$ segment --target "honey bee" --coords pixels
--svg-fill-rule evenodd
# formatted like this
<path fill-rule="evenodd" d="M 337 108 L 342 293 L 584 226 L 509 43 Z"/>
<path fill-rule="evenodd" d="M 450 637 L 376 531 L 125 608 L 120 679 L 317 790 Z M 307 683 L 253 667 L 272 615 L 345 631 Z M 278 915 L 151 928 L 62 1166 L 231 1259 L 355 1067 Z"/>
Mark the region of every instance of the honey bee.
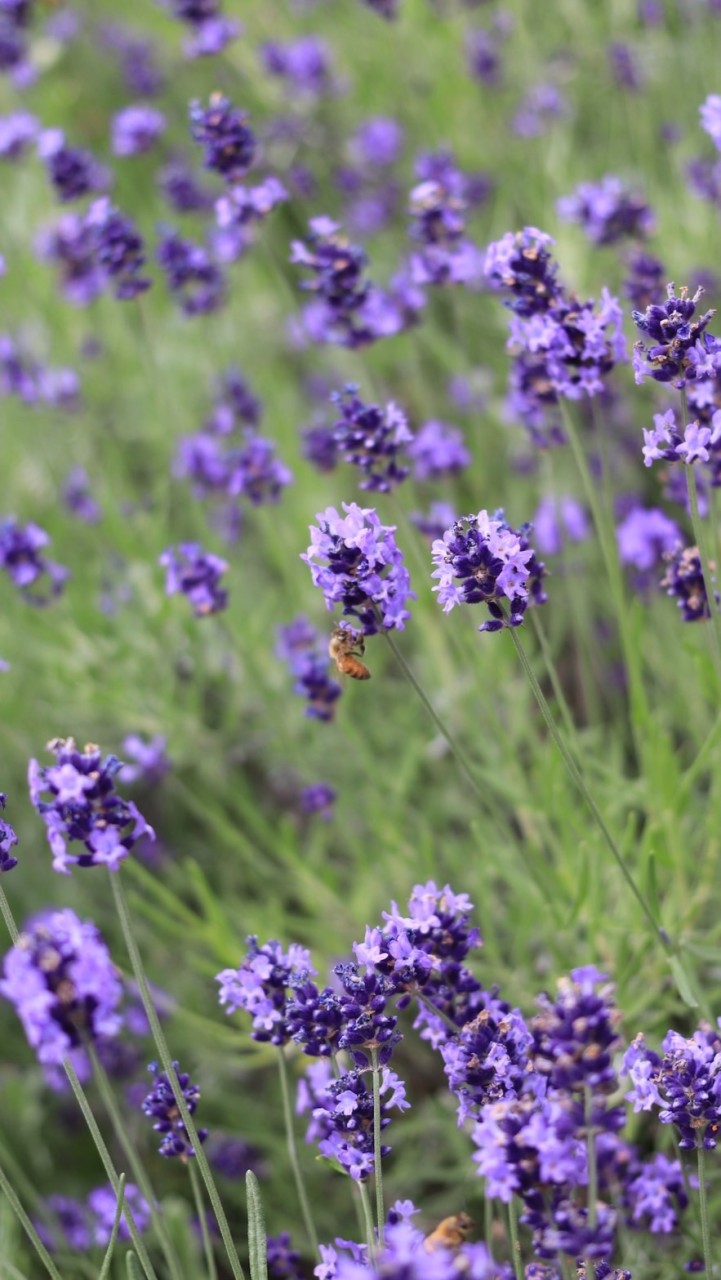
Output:
<path fill-rule="evenodd" d="M 366 680 L 370 678 L 371 674 L 369 670 L 359 658 L 365 653 L 365 641 L 362 633 L 342 626 L 338 626 L 333 629 L 329 644 L 329 655 L 334 661 L 340 673 L 359 680 Z"/>
<path fill-rule="evenodd" d="M 423 1248 L 430 1253 L 441 1248 L 456 1250 L 464 1242 L 474 1225 L 473 1221 L 467 1213 L 461 1213 L 444 1218 L 433 1231 L 426 1236 L 423 1242 Z"/>

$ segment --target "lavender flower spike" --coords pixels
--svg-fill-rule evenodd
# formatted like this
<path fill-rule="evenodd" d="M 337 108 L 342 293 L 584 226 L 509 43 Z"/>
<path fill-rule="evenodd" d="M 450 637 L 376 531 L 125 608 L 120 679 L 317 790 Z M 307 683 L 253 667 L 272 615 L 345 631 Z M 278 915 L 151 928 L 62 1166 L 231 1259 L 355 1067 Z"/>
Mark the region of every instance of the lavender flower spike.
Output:
<path fill-rule="evenodd" d="M 222 610 L 227 606 L 227 591 L 219 586 L 220 577 L 228 568 L 227 562 L 212 554 L 203 552 L 198 544 L 181 544 L 177 549 L 169 548 L 159 558 L 159 562 L 166 570 L 166 593 L 170 595 L 180 592 L 187 596 L 196 617 L 204 617 Z"/>
<path fill-rule="evenodd" d="M 521 625 L 527 605 L 544 603 L 546 598 L 541 585 L 545 570 L 543 564 L 537 560 L 527 536 L 531 526 L 523 526 L 518 532 L 506 523 L 501 510 L 490 517 L 485 509 L 477 514 L 459 519 L 447 530 L 442 539 L 434 542 L 432 552 L 435 569 L 432 576 L 439 581 L 434 588 L 445 613 L 462 603 L 486 603 L 492 619 L 482 624 L 480 631 L 496 631 L 508 626 Z M 509 615 L 504 610 L 500 601 L 508 601 Z"/>
<path fill-rule="evenodd" d="M 314 586 L 322 588 L 329 611 L 341 604 L 345 615 L 359 619 L 367 636 L 377 633 L 380 624 L 386 629 L 402 629 L 410 614 L 404 605 L 415 596 L 410 587 L 410 578 L 403 560 L 403 555 L 395 540 L 395 526 L 383 526 L 374 508 L 361 508 L 355 503 L 343 504 L 344 517 L 333 506 L 318 514 L 318 526 L 310 526 L 311 545 L 301 557 L 310 567 Z"/>
<path fill-rule="evenodd" d="M 18 859 L 9 852 L 18 842 L 18 838 L 12 826 L 0 819 L 0 874 L 12 870 L 17 864 Z M 4 793 L 0 793 L 0 810 L 4 810 L 6 805 L 6 797 Z"/>
<path fill-rule="evenodd" d="M 114 872 L 132 850 L 137 840 L 144 835 L 153 840 L 156 836 L 133 802 L 125 800 L 116 792 L 114 778 L 123 765 L 114 755 L 102 757 L 99 747 L 89 743 L 82 751 L 78 750 L 72 738 L 51 740 L 47 749 L 55 755 L 55 765 L 42 767 L 32 758 L 29 764 L 28 777 L 31 801 L 43 818 L 53 856 L 53 870 L 68 875 L 72 864 L 82 867 L 104 865 Z M 78 842 L 84 850 L 75 855 L 68 852 L 68 845 Z M 43 799 L 43 794 L 49 794 L 50 799 Z"/>
<path fill-rule="evenodd" d="M 166 1073 L 160 1071 L 157 1062 L 152 1062 L 148 1068 L 154 1079 L 153 1088 L 142 1103 L 143 1113 L 155 1120 L 153 1129 L 164 1135 L 158 1153 L 167 1158 L 178 1157 L 184 1162 L 196 1154 L 178 1110 L 170 1081 Z M 201 1095 L 197 1085 L 191 1083 L 189 1075 L 178 1070 L 178 1062 L 173 1062 L 173 1068 L 190 1114 L 194 1114 Z M 208 1131 L 202 1128 L 197 1130 L 198 1138 L 201 1143 L 205 1141 Z"/>

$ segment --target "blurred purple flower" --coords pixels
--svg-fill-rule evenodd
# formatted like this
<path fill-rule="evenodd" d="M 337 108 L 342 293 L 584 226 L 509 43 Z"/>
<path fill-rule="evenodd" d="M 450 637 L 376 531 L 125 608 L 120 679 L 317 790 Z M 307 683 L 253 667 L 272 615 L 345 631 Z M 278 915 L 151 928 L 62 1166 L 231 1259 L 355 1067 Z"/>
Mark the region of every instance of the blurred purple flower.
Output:
<path fill-rule="evenodd" d="M 10 871 L 17 865 L 17 858 L 10 852 L 13 847 L 18 844 L 18 838 L 12 826 L 0 818 L 0 874 Z M 4 793 L 0 793 L 0 812 L 6 808 L 6 797 Z"/>
<path fill-rule="evenodd" d="M 323 782 L 319 782 L 303 788 L 300 798 L 302 811 L 309 815 L 317 815 L 325 821 L 331 821 L 334 811 L 333 806 L 337 796 L 336 790 L 328 784 Z"/>
<path fill-rule="evenodd" d="M 154 786 L 164 777 L 170 768 L 170 762 L 166 753 L 166 737 L 158 734 L 147 742 L 138 734 L 131 734 L 124 738 L 122 744 L 122 754 L 135 763 L 124 763 L 118 773 L 118 780 L 127 785 L 139 782 L 146 786 Z"/>
<path fill-rule="evenodd" d="M 49 535 L 32 521 L 22 527 L 13 516 L 0 520 L 0 566 L 29 603 L 44 605 L 61 592 L 69 575 L 69 570 L 53 561 L 46 559 L 41 550 L 50 543 Z M 38 583 L 42 584 L 42 589 L 38 590 Z"/>
<path fill-rule="evenodd" d="M 156 258 L 165 276 L 168 287 L 178 298 L 182 309 L 187 316 L 203 315 L 217 310 L 225 300 L 226 288 L 225 277 L 221 269 L 204 247 L 181 237 L 180 233 L 171 228 L 163 228 L 156 251 Z"/>
<path fill-rule="evenodd" d="M 110 184 L 110 174 L 89 152 L 68 146 L 62 130 L 55 128 L 41 132 L 37 141 L 38 154 L 45 163 L 49 178 L 60 202 L 68 202 L 93 192 L 104 191 Z"/>
<path fill-rule="evenodd" d="M 407 452 L 411 460 L 414 479 L 420 481 L 435 480 L 447 475 L 456 474 L 470 465 L 471 456 L 465 444 L 463 433 L 460 428 L 435 420 L 430 420 L 422 425 L 408 445 Z"/>
<path fill-rule="evenodd" d="M 182 593 L 189 599 L 196 617 L 205 617 L 227 608 L 228 592 L 219 586 L 221 575 L 229 569 L 227 562 L 212 554 L 204 552 L 198 544 L 181 544 L 176 548 L 168 548 L 158 559 L 158 563 L 166 569 L 166 594 Z"/>
<path fill-rule="evenodd" d="M 79 519 L 89 524 L 95 524 L 101 519 L 102 513 L 101 508 L 90 492 L 88 475 L 82 467 L 76 466 L 70 469 L 65 480 L 62 493 L 64 502 L 68 509 Z"/>
<path fill-rule="evenodd" d="M 556 206 L 560 217 L 570 222 L 576 222 L 581 226 L 589 240 L 595 245 L 610 245 L 626 237 L 644 238 L 654 231 L 655 219 L 652 210 L 642 197 L 629 188 L 616 175 L 607 175 L 597 183 L 589 182 L 581 183 L 571 195 L 559 199 Z"/>
<path fill-rule="evenodd" d="M 131 156 L 148 151 L 163 134 L 167 126 L 166 116 L 156 108 L 139 104 L 133 104 L 118 111 L 112 118 L 112 152 L 118 156 Z"/>
<path fill-rule="evenodd" d="M 15 160 L 20 158 L 28 149 L 31 144 L 36 138 L 40 127 L 36 118 L 27 111 L 19 110 L 8 115 L 0 117 L 0 157 L 4 159 Z"/>
<path fill-rule="evenodd" d="M 311 34 L 293 41 L 282 43 L 276 40 L 262 45 L 260 52 L 266 71 L 287 82 L 288 90 L 298 97 L 317 97 L 334 92 L 337 86 L 332 70 L 330 49 L 325 41 Z"/>
<path fill-rule="evenodd" d="M 589 536 L 589 525 L 587 513 L 583 506 L 573 496 L 547 496 L 542 499 L 532 521 L 535 542 L 540 552 L 547 555 L 559 554 L 566 539 L 572 542 L 582 542 Z"/>

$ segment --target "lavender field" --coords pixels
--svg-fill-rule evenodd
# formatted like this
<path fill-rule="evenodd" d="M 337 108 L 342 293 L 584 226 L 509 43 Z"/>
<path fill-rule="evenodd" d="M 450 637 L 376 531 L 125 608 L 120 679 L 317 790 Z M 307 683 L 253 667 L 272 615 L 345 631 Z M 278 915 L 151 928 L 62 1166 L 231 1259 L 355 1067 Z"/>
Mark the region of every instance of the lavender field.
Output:
<path fill-rule="evenodd" d="M 2 394 L 0 544 L 0 1280 L 670 1280 L 688 1272 L 721 1273 L 721 912 L 721 500 L 721 4 L 716 0 L 266 0 L 0 1 L 0 390 Z"/>

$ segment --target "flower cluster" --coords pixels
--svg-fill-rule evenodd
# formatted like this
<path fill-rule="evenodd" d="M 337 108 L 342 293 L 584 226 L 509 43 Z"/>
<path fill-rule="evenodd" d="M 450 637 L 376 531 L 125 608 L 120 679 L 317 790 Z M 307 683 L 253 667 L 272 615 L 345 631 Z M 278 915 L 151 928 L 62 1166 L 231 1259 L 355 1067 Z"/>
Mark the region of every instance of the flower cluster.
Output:
<path fill-rule="evenodd" d="M 150 149 L 166 130 L 167 122 L 163 113 L 155 107 L 133 104 L 118 111 L 114 116 L 112 122 L 112 150 L 115 155 L 126 157 L 144 153 Z"/>
<path fill-rule="evenodd" d="M 662 1056 L 647 1048 L 641 1034 L 634 1041 L 624 1056 L 624 1070 L 630 1077 L 633 1087 L 627 1095 L 628 1100 L 633 1102 L 635 1111 L 645 1111 L 657 1107 L 662 1124 L 674 1124 L 679 1136 L 679 1146 L 682 1150 L 693 1149 L 701 1145 L 708 1150 L 716 1147 L 721 1119 L 721 1037 L 719 1030 L 704 1022 L 689 1039 L 674 1031 L 669 1031 L 662 1044 Z"/>
<path fill-rule="evenodd" d="M 710 426 L 702 426 L 697 419 L 686 425 L 682 435 L 677 425 L 674 410 L 670 409 L 663 414 L 654 414 L 654 429 L 644 429 L 644 446 L 643 451 L 644 463 L 648 468 L 655 460 L 680 461 L 689 465 L 699 461 L 710 462 L 712 450 L 721 442 L 721 410 L 716 410 L 713 414 Z"/>
<path fill-rule="evenodd" d="M 233 106 L 229 99 L 218 93 L 213 93 L 207 108 L 196 101 L 190 105 L 190 119 L 192 139 L 203 148 L 205 168 L 217 173 L 227 181 L 235 181 L 246 174 L 253 162 L 256 150 L 256 139 L 247 124 L 247 114 Z"/>
<path fill-rule="evenodd" d="M 578 223 L 592 243 L 598 245 L 611 245 L 625 238 L 643 239 L 654 231 L 655 220 L 652 211 L 643 198 L 631 190 L 616 175 L 608 175 L 596 183 L 581 183 L 573 194 L 558 200 L 557 207 L 559 215 L 567 221 Z"/>
<path fill-rule="evenodd" d="M 691 298 L 683 286 L 677 295 L 671 282 L 667 287 L 667 300 L 661 304 L 649 304 L 644 312 L 634 311 L 632 317 L 637 327 L 645 336 L 646 341 L 641 340 L 634 345 L 633 362 L 635 381 L 640 384 L 648 377 L 663 383 L 671 383 L 676 389 L 682 389 L 689 383 L 715 375 L 719 361 L 719 345 L 717 339 L 705 331 L 715 312 L 711 309 L 694 321 L 695 308 L 704 290 L 699 287 Z"/>
<path fill-rule="evenodd" d="M 109 175 L 90 153 L 68 145 L 61 129 L 49 129 L 40 134 L 37 145 L 38 153 L 45 163 L 48 175 L 60 202 L 67 203 L 91 193 L 105 190 L 109 184 Z"/>
<path fill-rule="evenodd" d="M 407 476 L 409 468 L 400 460 L 413 440 L 413 435 L 408 426 L 406 416 L 398 406 L 391 402 L 384 409 L 374 404 L 366 404 L 359 398 L 357 386 L 349 383 L 342 392 L 332 394 L 331 399 L 340 414 L 332 429 L 337 452 L 343 459 L 360 469 L 363 474 L 359 487 L 366 491 L 389 492 Z"/>
<path fill-rule="evenodd" d="M 302 282 L 302 288 L 315 294 L 312 322 L 314 331 L 324 333 L 327 341 L 351 347 L 364 345 L 373 338 L 367 325 L 363 320 L 363 309 L 369 295 L 369 286 L 364 277 L 367 259 L 364 251 L 358 246 L 352 245 L 341 232 L 341 226 L 328 217 L 315 217 L 310 221 L 308 234 L 305 241 L 297 240 L 292 243 L 291 262 L 308 270 L 311 276 Z"/>
<path fill-rule="evenodd" d="M 481 281 L 483 260 L 480 251 L 465 235 L 465 214 L 468 207 L 467 179 L 448 158 L 444 157 L 444 163 L 433 166 L 431 175 L 412 189 L 410 197 L 411 237 L 420 247 L 411 256 L 410 266 L 412 279 L 419 285 L 461 284 L 478 287 Z"/>
<path fill-rule="evenodd" d="M 480 1108 L 495 1101 L 519 1096 L 529 1067 L 529 1052 L 535 1042 L 519 1009 L 513 1009 L 494 992 L 482 992 L 474 1001 L 475 1012 L 460 1028 L 458 1034 L 448 1036 L 440 1048 L 450 1089 L 459 1099 L 459 1124 L 478 1113 Z"/>
<path fill-rule="evenodd" d="M 150 279 L 140 274 L 146 260 L 142 238 L 130 220 L 112 206 L 107 198 L 102 198 L 92 204 L 85 218 L 85 227 L 90 230 L 95 259 L 104 278 L 113 285 L 114 295 L 119 300 L 133 299 L 150 287 Z"/>
<path fill-rule="evenodd" d="M 49 535 L 32 521 L 22 527 L 13 516 L 0 521 L 0 566 L 28 602 L 42 605 L 61 592 L 69 575 L 69 570 L 45 557 L 40 550 L 50 542 Z M 43 583 L 47 578 L 47 587 L 38 591 L 38 584 Z"/>
<path fill-rule="evenodd" d="M 306 1134 L 306 1141 L 317 1144 L 321 1155 L 340 1164 L 355 1181 L 364 1182 L 374 1171 L 374 1099 L 362 1070 L 353 1070 L 334 1078 L 329 1061 L 323 1060 L 308 1068 L 304 1089 L 300 1090 L 297 1110 L 303 1113 L 310 1110 L 312 1118 Z M 380 1087 L 381 1111 L 380 1127 L 382 1132 L 391 1122 L 390 1108 L 406 1109 L 410 1104 L 406 1101 L 404 1086 L 395 1073 L 384 1067 L 381 1073 Z M 384 1143 L 381 1148 L 382 1158 L 390 1153 L 390 1147 Z"/>
<path fill-rule="evenodd" d="M 0 874 L 12 870 L 17 864 L 17 858 L 11 854 L 11 850 L 18 842 L 18 838 L 12 826 L 0 818 Z M 6 797 L 4 793 L 0 793 L 0 810 L 4 810 L 6 806 Z"/>
<path fill-rule="evenodd" d="M 310 526 L 311 544 L 301 558 L 310 566 L 313 584 L 322 588 L 329 611 L 341 604 L 344 614 L 358 618 L 366 635 L 375 634 L 380 628 L 402 630 L 409 614 L 405 606 L 410 598 L 415 598 L 410 588 L 410 578 L 394 536 L 396 527 L 383 525 L 374 509 L 343 503 L 344 517 L 333 506 L 318 514 L 318 526 Z"/>
<path fill-rule="evenodd" d="M 206 552 L 197 544 L 181 544 L 176 548 L 168 548 L 158 559 L 158 563 L 166 569 L 166 594 L 171 595 L 177 593 L 183 593 L 191 603 L 195 617 L 205 617 L 225 609 L 227 605 L 228 591 L 219 585 L 221 577 L 228 569 L 227 562 L 211 553 Z"/>
<path fill-rule="evenodd" d="M 203 246 L 183 238 L 176 229 L 166 228 L 162 230 L 156 252 L 156 259 L 164 274 L 171 293 L 178 297 L 181 308 L 186 315 L 193 316 L 211 313 L 219 308 L 225 300 L 226 282 L 222 270 L 209 251 Z"/>
<path fill-rule="evenodd" d="M 281 1045 L 287 1043 L 291 1037 L 287 1014 L 290 987 L 306 981 L 315 971 L 311 964 L 310 953 L 303 947 L 293 943 L 286 954 L 276 940 L 259 945 L 256 937 L 249 937 L 247 953 L 240 968 L 223 970 L 216 978 L 220 985 L 219 1000 L 229 1013 L 241 1009 L 251 1014 L 253 1019 L 252 1037 L 258 1041 Z"/>
<path fill-rule="evenodd" d="M 492 619 L 481 624 L 480 631 L 495 631 L 521 625 L 528 604 L 542 604 L 546 599 L 542 586 L 544 567 L 537 559 L 528 539 L 531 527 L 527 525 L 517 531 L 507 524 L 501 511 L 491 516 L 483 509 L 477 515 L 460 518 L 433 544 L 432 555 L 435 568 L 432 576 L 438 580 L 435 590 L 446 613 L 457 605 L 483 603 L 487 607 Z"/>
<path fill-rule="evenodd" d="M 153 1129 L 164 1135 L 158 1153 L 167 1158 L 179 1158 L 185 1162 L 196 1154 L 179 1110 L 168 1075 L 160 1069 L 156 1061 L 147 1067 L 153 1076 L 153 1087 L 142 1103 L 143 1113 L 154 1120 Z M 195 1113 L 200 1096 L 200 1088 L 191 1082 L 188 1074 L 179 1070 L 179 1063 L 173 1062 L 173 1068 L 177 1082 L 191 1117 Z M 207 1138 L 208 1129 L 197 1129 L 198 1140 L 202 1143 Z"/>
<path fill-rule="evenodd" d="M 264 44 L 260 51 L 263 64 L 268 73 L 284 82 L 294 97 L 319 97 L 333 93 L 335 82 L 332 71 L 330 50 L 326 42 L 311 34 L 290 42 L 271 41 Z"/>
<path fill-rule="evenodd" d="M 105 865 L 114 872 L 129 854 L 140 836 L 155 839 L 154 832 L 132 801 L 126 801 L 116 791 L 114 779 L 123 765 L 113 754 L 103 758 L 99 747 L 89 743 L 82 752 L 78 750 L 72 738 L 52 740 L 47 748 L 55 757 L 55 765 L 41 767 L 35 759 L 30 760 L 28 775 L 31 801 L 44 820 L 56 871 L 67 874 L 71 865 L 82 867 Z M 84 845 L 84 853 L 70 854 L 68 844 Z M 43 799 L 44 794 L 49 794 L 50 800 Z"/>
<path fill-rule="evenodd" d="M 117 1206 L 117 1197 L 111 1185 L 106 1184 L 90 1191 L 85 1202 L 62 1195 L 51 1195 L 43 1203 L 52 1219 L 52 1227 L 44 1220 L 37 1220 L 34 1224 L 45 1247 L 53 1254 L 67 1248 L 85 1253 L 93 1247 L 106 1248 L 109 1243 L 113 1229 Z M 126 1182 L 124 1186 L 124 1204 L 129 1208 L 136 1230 L 142 1235 L 147 1229 L 151 1219 L 149 1205 L 135 1184 Z M 126 1243 L 131 1239 L 125 1208 L 119 1223 L 118 1239 Z"/>
<path fill-rule="evenodd" d="M 407 452 L 412 463 L 413 477 L 419 481 L 432 481 L 444 476 L 457 474 L 470 465 L 471 456 L 466 446 L 463 434 L 460 428 L 435 420 L 430 420 L 422 425 L 408 445 Z"/>
<path fill-rule="evenodd" d="M 711 617 L 705 580 L 698 546 L 678 547 L 672 551 L 665 553 L 666 570 L 659 584 L 669 597 L 675 598 L 683 620 L 689 623 Z M 719 594 L 714 589 L 715 599 L 719 602 Z"/>
<path fill-rule="evenodd" d="M 42 1065 L 60 1065 L 70 1055 L 72 1060 L 84 1056 L 83 1046 L 102 1037 L 113 1037 L 118 1033 L 122 1020 L 118 1009 L 123 995 L 122 983 L 105 944 L 93 922 L 80 920 L 71 909 L 47 911 L 32 921 L 5 957 L 3 978 L 0 982 L 0 993 L 14 1005 L 28 1040 Z"/>
<path fill-rule="evenodd" d="M 555 998 L 544 995 L 538 999 L 541 1010 L 533 1019 L 531 1025 L 534 1043 L 534 1070 L 547 1078 L 551 1089 L 575 1093 L 589 1088 L 594 1094 L 611 1092 L 616 1083 L 613 1055 L 620 1042 L 618 1031 L 619 1014 L 613 999 L 613 988 L 605 975 L 590 965 L 570 971 L 570 977 L 559 982 Z"/>
<path fill-rule="evenodd" d="M 288 625 L 277 629 L 276 655 L 283 661 L 287 663 L 296 681 L 293 691 L 308 700 L 305 715 L 326 722 L 333 720 L 335 712 L 335 704 L 343 689 L 329 674 L 328 646 L 306 617 L 301 615 Z"/>
<path fill-rule="evenodd" d="M 224 16 L 221 12 L 220 0 L 168 0 L 173 15 L 187 26 L 191 34 L 184 44 L 184 54 L 190 59 L 220 54 L 226 47 L 241 31 L 241 24 Z"/>

